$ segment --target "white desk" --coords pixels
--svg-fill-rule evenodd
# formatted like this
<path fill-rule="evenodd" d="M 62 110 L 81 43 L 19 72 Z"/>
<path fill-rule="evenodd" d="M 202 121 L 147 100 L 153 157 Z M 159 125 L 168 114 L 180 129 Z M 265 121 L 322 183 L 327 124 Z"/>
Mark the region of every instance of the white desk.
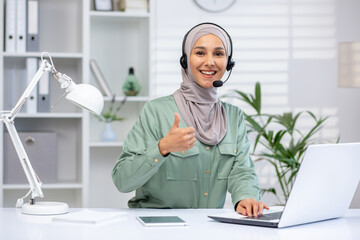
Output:
<path fill-rule="evenodd" d="M 229 239 L 244 240 L 249 239 L 254 240 L 279 239 L 294 240 L 298 239 L 305 240 L 316 239 L 337 240 L 360 239 L 360 209 L 353 209 L 349 210 L 347 215 L 343 218 L 326 221 L 281 229 L 277 229 L 220 223 L 209 219 L 206 215 L 226 212 L 232 210 L 226 209 L 168 209 L 164 210 L 146 209 L 91 209 L 99 211 L 122 211 L 128 213 L 125 217 L 121 217 L 117 219 L 100 224 L 90 224 L 68 223 L 52 222 L 52 217 L 40 216 L 30 216 L 21 214 L 18 209 L 10 208 L 0 208 L 0 239 L 49 239 L 54 240 L 58 239 L 62 240 L 83 239 L 89 240 L 96 239 L 104 240 L 109 239 L 131 240 L 135 239 L 148 240 L 176 239 L 187 240 L 214 239 L 218 240 Z M 165 227 L 160 228 L 152 227 L 144 227 L 134 218 L 139 215 L 177 215 L 184 219 L 189 225 L 185 227 Z M 82 209 L 71 209 L 71 212 L 78 211 Z"/>

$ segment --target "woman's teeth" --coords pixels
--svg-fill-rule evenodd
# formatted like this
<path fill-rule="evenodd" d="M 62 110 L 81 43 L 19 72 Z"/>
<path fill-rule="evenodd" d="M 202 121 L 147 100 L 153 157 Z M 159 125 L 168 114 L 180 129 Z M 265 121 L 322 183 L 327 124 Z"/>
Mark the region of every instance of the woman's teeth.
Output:
<path fill-rule="evenodd" d="M 217 72 L 213 71 L 199 71 L 203 74 L 209 75 L 213 75 Z"/>

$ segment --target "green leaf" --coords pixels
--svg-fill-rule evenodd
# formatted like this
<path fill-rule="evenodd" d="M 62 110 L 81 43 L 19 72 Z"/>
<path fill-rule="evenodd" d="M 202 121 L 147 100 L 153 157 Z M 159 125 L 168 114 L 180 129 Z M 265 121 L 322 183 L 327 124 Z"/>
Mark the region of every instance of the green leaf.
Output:
<path fill-rule="evenodd" d="M 290 133 L 290 135 L 294 135 L 293 134 L 295 127 L 297 121 L 300 116 L 303 112 L 299 112 L 299 113 L 295 115 L 295 116 L 291 121 L 290 128 L 288 129 Z"/>
<path fill-rule="evenodd" d="M 262 135 L 259 134 L 259 136 L 258 134 L 255 140 L 253 151 L 254 152 L 255 152 L 257 145 L 258 144 L 260 139 Z"/>
<path fill-rule="evenodd" d="M 255 104 L 256 108 L 255 108 L 258 114 L 261 114 L 261 87 L 259 82 L 256 82 L 255 91 Z"/>
<path fill-rule="evenodd" d="M 316 122 L 317 120 L 317 119 L 315 115 L 310 111 L 307 111 L 307 112 L 311 117 L 312 115 L 312 117 Z"/>
<path fill-rule="evenodd" d="M 127 118 L 121 117 L 117 117 L 116 115 L 113 119 L 113 121 L 122 121 L 126 119 Z"/>
<path fill-rule="evenodd" d="M 275 195 L 276 196 L 277 195 L 276 190 L 275 188 L 269 188 L 267 189 L 261 189 L 261 195 L 262 195 L 266 193 L 271 193 Z"/>
<path fill-rule="evenodd" d="M 251 107 L 255 109 L 256 112 L 258 112 L 256 107 L 255 102 L 254 96 L 250 95 L 252 94 L 247 94 L 242 92 L 238 90 L 235 90 L 235 93 L 239 94 L 241 96 L 237 99 L 239 99 L 251 106 Z"/>
<path fill-rule="evenodd" d="M 265 132 L 263 128 L 263 127 L 260 126 L 255 120 L 250 117 L 247 117 L 245 118 L 248 123 L 250 124 L 251 128 L 255 130 L 256 132 L 261 133 Z"/>
<path fill-rule="evenodd" d="M 327 120 L 327 117 L 318 119 L 317 120 L 315 116 L 316 123 L 314 127 L 308 132 L 302 140 L 301 142 L 302 144 L 306 144 L 307 141 L 323 127 L 323 123 Z M 313 115 L 310 111 L 309 114 L 313 116 Z"/>
<path fill-rule="evenodd" d="M 280 145 L 280 142 L 282 138 L 287 132 L 285 130 L 281 130 L 277 132 L 274 138 L 274 144 L 276 145 Z"/>
<path fill-rule="evenodd" d="M 247 94 L 244 93 L 238 90 L 236 90 L 234 91 L 242 97 L 240 99 L 251 105 L 251 101 L 247 95 Z"/>
<path fill-rule="evenodd" d="M 293 180 L 296 176 L 299 170 L 300 165 L 299 163 L 299 167 L 293 171 L 288 180 L 288 182 L 292 182 Z"/>
<path fill-rule="evenodd" d="M 264 153 L 261 155 L 267 156 L 265 157 L 271 158 L 282 163 L 287 164 L 285 165 L 290 166 L 298 164 L 298 161 L 296 159 L 287 157 L 283 155 L 278 154 L 274 154 Z"/>

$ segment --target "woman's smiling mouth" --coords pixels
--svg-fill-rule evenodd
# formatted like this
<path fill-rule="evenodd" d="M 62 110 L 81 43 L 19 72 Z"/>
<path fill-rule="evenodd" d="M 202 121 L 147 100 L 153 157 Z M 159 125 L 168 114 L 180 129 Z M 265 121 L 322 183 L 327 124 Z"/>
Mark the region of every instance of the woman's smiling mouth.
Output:
<path fill-rule="evenodd" d="M 205 75 L 211 75 L 209 76 L 214 75 L 216 74 L 216 71 L 208 71 L 200 70 L 201 73 Z"/>

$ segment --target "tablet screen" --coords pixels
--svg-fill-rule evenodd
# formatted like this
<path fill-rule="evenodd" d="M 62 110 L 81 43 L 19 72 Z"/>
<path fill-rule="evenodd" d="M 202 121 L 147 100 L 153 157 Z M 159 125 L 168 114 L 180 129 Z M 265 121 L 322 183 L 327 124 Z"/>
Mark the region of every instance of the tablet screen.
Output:
<path fill-rule="evenodd" d="M 186 222 L 180 218 L 176 216 L 138 216 L 137 219 L 145 226 L 185 226 L 186 224 Z"/>

